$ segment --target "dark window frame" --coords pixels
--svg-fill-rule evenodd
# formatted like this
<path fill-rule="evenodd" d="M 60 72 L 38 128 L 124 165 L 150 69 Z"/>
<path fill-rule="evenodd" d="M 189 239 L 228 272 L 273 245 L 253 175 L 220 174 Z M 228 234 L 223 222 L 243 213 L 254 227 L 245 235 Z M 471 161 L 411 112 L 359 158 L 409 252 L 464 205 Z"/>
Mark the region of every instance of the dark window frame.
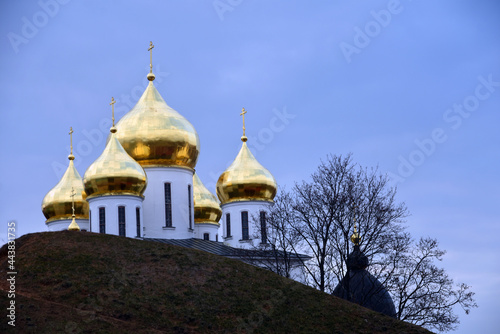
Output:
<path fill-rule="evenodd" d="M 126 236 L 126 210 L 125 206 L 118 206 L 118 235 L 121 236 Z"/>
<path fill-rule="evenodd" d="M 192 214 L 192 198 L 191 189 L 191 185 L 188 185 L 188 202 L 189 220 L 189 229 L 193 229 Z"/>
<path fill-rule="evenodd" d="M 165 184 L 164 182 L 164 187 L 165 207 L 165 227 L 173 227 L 172 220 L 172 204 L 171 187 L 171 183 L 166 182 Z"/>
<path fill-rule="evenodd" d="M 99 207 L 99 233 L 104 234 L 106 233 L 106 218 L 105 207 Z"/>
<path fill-rule="evenodd" d="M 137 237 L 141 237 L 141 232 L 140 212 L 140 208 L 138 207 L 136 207 L 136 229 Z"/>
<path fill-rule="evenodd" d="M 249 235 L 248 216 L 248 211 L 242 211 L 241 214 L 241 218 L 242 236 L 242 240 L 250 240 Z"/>
<path fill-rule="evenodd" d="M 267 244 L 268 239 L 267 238 L 267 229 L 266 216 L 266 212 L 264 211 L 260 211 L 260 219 L 261 237 L 261 243 L 263 244 Z"/>
<path fill-rule="evenodd" d="M 231 218 L 230 213 L 226 213 L 226 237 L 231 237 Z"/>

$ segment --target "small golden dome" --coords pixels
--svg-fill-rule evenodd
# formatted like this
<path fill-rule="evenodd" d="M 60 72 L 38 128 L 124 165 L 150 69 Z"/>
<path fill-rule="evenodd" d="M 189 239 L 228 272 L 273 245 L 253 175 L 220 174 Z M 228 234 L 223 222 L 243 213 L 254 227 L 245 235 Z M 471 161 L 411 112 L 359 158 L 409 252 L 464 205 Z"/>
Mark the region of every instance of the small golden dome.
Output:
<path fill-rule="evenodd" d="M 68 231 L 80 231 L 80 228 L 78 224 L 76 223 L 75 218 L 74 216 L 71 223 L 68 227 Z"/>
<path fill-rule="evenodd" d="M 131 158 L 120 144 L 116 137 L 116 130 L 113 126 L 106 147 L 100 157 L 95 160 L 89 167 L 85 173 L 83 180 L 84 187 L 87 194 L 88 198 L 107 195 L 132 195 L 141 196 L 145 190 L 147 183 L 146 175 L 143 169 L 135 160 Z"/>
<path fill-rule="evenodd" d="M 215 196 L 207 189 L 199 178 L 196 172 L 193 176 L 193 186 L 194 208 L 194 219 L 196 224 L 205 223 L 214 224 L 218 226 L 222 213 L 220 206 Z"/>
<path fill-rule="evenodd" d="M 47 218 L 46 223 L 58 220 L 72 219 L 72 199 L 71 194 L 73 188 L 76 193 L 74 197 L 75 213 L 76 219 L 89 219 L 89 208 L 81 177 L 74 166 L 74 157 L 71 153 L 68 158 L 70 160 L 69 165 L 66 171 L 59 182 L 47 193 L 42 202 L 42 211 L 46 218 Z"/>
<path fill-rule="evenodd" d="M 192 124 L 176 111 L 168 106 L 154 86 L 151 75 L 148 75 L 149 85 L 133 109 L 124 116 L 116 125 L 118 130 L 117 137 L 120 142 L 129 155 L 143 166 L 174 166 L 194 169 L 198 158 L 200 145 L 198 135 Z"/>
<path fill-rule="evenodd" d="M 217 195 L 222 204 L 239 201 L 265 201 L 272 202 L 277 191 L 277 184 L 272 174 L 258 162 L 248 148 L 246 142 L 247 137 L 243 136 L 242 139 L 243 143 L 240 151 L 231 165 L 222 173 L 217 182 Z"/>

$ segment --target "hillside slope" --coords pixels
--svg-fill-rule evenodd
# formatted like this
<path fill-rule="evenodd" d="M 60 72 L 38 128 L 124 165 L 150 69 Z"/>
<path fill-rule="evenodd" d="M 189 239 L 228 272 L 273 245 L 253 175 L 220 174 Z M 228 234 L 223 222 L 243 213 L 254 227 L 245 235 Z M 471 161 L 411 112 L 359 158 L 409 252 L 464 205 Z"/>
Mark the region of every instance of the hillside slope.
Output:
<path fill-rule="evenodd" d="M 99 234 L 63 231 L 28 234 L 16 240 L 16 296 L 17 316 L 15 329 L 8 325 L 3 314 L 0 332 L 39 333 L 248 333 L 428 333 L 425 329 L 392 319 L 264 270 L 236 261 L 199 251 L 157 243 Z M 5 245 L 0 251 L 0 300 L 4 312 L 9 300 L 7 296 L 7 251 Z"/>

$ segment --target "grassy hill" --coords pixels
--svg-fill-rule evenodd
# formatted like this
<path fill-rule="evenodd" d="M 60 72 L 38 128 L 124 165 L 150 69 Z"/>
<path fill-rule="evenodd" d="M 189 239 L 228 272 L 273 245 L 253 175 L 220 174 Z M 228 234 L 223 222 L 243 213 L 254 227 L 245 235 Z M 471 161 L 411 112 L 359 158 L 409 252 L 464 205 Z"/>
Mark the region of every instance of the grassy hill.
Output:
<path fill-rule="evenodd" d="M 6 314 L 8 284 L 6 280 L 7 264 L 7 246 L 0 248 L 0 290 L 0 302 L 3 310 L 0 332 L 39 333 L 290 333 L 430 333 L 424 329 L 385 316 L 279 276 L 271 272 L 233 260 L 186 248 L 108 235 L 65 231 L 28 234 L 16 240 L 16 297 L 17 315 L 15 328 L 7 325 Z"/>

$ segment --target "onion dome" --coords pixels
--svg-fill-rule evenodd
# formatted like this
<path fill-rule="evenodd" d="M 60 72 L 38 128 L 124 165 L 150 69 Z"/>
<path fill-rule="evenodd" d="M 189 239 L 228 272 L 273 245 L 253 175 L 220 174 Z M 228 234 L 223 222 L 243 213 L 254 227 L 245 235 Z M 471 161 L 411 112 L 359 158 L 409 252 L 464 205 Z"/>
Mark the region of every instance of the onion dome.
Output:
<path fill-rule="evenodd" d="M 74 213 L 76 219 L 89 219 L 89 207 L 83 185 L 81 176 L 76 169 L 73 162 L 75 158 L 71 151 L 68 157 L 69 161 L 69 166 L 59 182 L 47 193 L 42 202 L 42 211 L 47 220 L 46 223 L 49 223 L 53 221 L 71 219 L 73 214 L 72 205 L 73 199 L 71 195 L 73 188 L 76 193 L 74 196 L 74 205 L 75 209 Z M 74 133 L 71 129 L 70 134 Z"/>
<path fill-rule="evenodd" d="M 198 158 L 200 145 L 198 134 L 191 123 L 175 110 L 168 106 L 153 84 L 154 75 L 151 71 L 147 77 L 150 83 L 137 103 L 117 124 L 117 138 L 127 153 L 144 167 L 181 167 L 194 169 Z"/>
<path fill-rule="evenodd" d="M 83 182 L 85 190 L 89 198 L 108 195 L 129 195 L 142 196 L 145 190 L 147 183 L 146 175 L 142 167 L 133 159 L 127 153 L 116 138 L 116 128 L 113 126 L 110 131 L 111 132 L 107 142 L 106 147 L 100 157 L 95 160 L 89 167 L 84 175 Z"/>
<path fill-rule="evenodd" d="M 196 224 L 205 223 L 219 225 L 219 221 L 222 215 L 222 211 L 218 202 L 216 198 L 204 185 L 195 172 L 193 178 L 193 186 L 194 208 L 194 220 Z"/>
<path fill-rule="evenodd" d="M 78 224 L 76 223 L 75 218 L 74 216 L 71 223 L 68 227 L 68 231 L 80 231 L 80 228 Z"/>
<path fill-rule="evenodd" d="M 396 312 L 394 303 L 389 293 L 379 280 L 366 270 L 369 264 L 368 259 L 360 249 L 359 243 L 361 240 L 356 230 L 350 239 L 354 244 L 354 249 L 349 255 L 346 262 L 348 272 L 336 287 L 332 294 L 336 296 L 358 304 L 365 307 L 392 317 L 396 317 Z"/>
<path fill-rule="evenodd" d="M 242 139 L 243 143 L 239 153 L 232 163 L 220 176 L 217 182 L 217 195 L 222 204 L 240 201 L 263 201 L 272 202 L 277 192 L 277 184 L 272 174 L 257 161 L 247 146 L 247 137 L 243 135 Z"/>

